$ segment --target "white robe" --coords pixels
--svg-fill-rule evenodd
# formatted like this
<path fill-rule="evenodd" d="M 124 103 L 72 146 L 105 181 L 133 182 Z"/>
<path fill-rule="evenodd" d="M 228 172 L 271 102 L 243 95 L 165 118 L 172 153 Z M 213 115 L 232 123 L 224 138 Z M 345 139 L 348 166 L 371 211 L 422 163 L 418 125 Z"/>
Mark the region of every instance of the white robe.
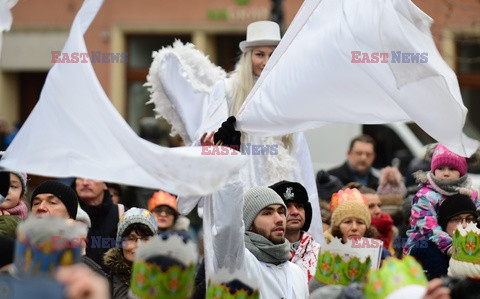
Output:
<path fill-rule="evenodd" d="M 261 299 L 277 299 L 282 298 L 291 299 L 308 298 L 308 292 L 307 277 L 300 267 L 288 261 L 279 265 L 261 263 L 245 246 L 244 238 L 243 207 L 243 189 L 238 176 L 234 176 L 221 190 L 205 200 L 204 216 L 205 238 L 205 244 L 212 245 L 205 248 L 205 262 L 207 279 L 222 268 L 226 268 L 232 271 L 236 269 L 243 269 L 250 278 L 258 282 Z M 288 295 L 291 288 L 291 296 Z"/>
<path fill-rule="evenodd" d="M 285 148 L 281 136 L 271 137 L 264 137 L 256 136 L 242 132 L 242 147 L 263 145 L 276 146 L 277 153 L 268 150 L 266 155 L 256 155 L 252 154 L 253 150 L 250 147 L 250 161 L 241 169 L 240 176 L 246 190 L 256 186 L 268 186 L 283 180 L 299 182 L 306 188 L 312 208 L 312 220 L 310 230 L 315 240 L 320 243 L 324 242 L 322 224 L 314 171 L 308 145 L 303 132 L 294 133 L 293 148 L 291 151 Z M 215 87 L 211 97 L 217 97 L 212 99 L 212 103 L 219 102 L 219 105 L 226 103 L 228 107 L 228 115 L 234 115 L 234 101 L 233 96 L 235 92 L 237 76 L 233 76 L 218 83 Z"/>

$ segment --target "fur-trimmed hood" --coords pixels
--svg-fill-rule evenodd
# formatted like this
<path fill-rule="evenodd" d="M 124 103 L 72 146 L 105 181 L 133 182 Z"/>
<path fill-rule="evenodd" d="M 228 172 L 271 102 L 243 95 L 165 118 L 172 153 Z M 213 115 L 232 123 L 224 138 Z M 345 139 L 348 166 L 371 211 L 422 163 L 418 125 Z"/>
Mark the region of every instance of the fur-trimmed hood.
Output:
<path fill-rule="evenodd" d="M 128 263 L 124 257 L 120 248 L 111 248 L 105 253 L 104 258 L 104 264 L 109 268 L 111 277 L 116 275 L 121 277 L 123 282 L 129 285 L 132 271 L 132 266 Z"/>
<path fill-rule="evenodd" d="M 430 171 L 417 170 L 419 171 L 414 172 L 412 175 L 415 179 L 417 183 L 422 184 L 427 184 L 428 182 L 427 173 Z"/>

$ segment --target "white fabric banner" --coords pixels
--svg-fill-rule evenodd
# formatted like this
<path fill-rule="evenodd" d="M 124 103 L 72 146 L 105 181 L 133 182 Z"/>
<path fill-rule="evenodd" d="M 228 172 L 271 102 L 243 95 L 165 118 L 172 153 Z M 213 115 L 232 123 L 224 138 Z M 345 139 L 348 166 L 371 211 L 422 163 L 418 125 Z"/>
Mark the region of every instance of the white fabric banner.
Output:
<path fill-rule="evenodd" d="M 248 157 L 240 155 L 230 156 L 211 156 L 201 155 L 201 147 L 165 148 L 149 142 L 137 136 L 111 103 L 104 92 L 96 76 L 92 64 L 88 63 L 56 63 L 49 73 L 37 104 L 0 161 L 0 166 L 12 170 L 53 177 L 82 177 L 143 187 L 161 189 L 180 195 L 207 195 L 219 189 L 225 182 L 247 162 Z M 102 5 L 102 0 L 86 0 L 74 20 L 69 37 L 62 52 L 70 54 L 75 52 L 88 53 L 83 36 Z"/>
<path fill-rule="evenodd" d="M 263 136 L 279 135 L 316 128 L 331 123 L 350 123 L 371 124 L 412 120 L 436 140 L 460 155 L 469 156 L 476 150 L 479 144 L 462 133 L 467 111 L 462 100 L 456 75 L 444 61 L 436 48 L 430 30 L 432 19 L 408 0 L 306 0 L 263 71 L 237 118 L 237 123 L 240 130 Z"/>

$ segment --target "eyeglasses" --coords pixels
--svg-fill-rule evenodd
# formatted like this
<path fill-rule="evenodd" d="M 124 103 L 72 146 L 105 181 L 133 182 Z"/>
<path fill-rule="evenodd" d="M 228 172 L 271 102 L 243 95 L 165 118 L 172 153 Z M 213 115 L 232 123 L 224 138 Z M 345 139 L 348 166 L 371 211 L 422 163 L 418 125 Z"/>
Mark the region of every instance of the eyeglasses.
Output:
<path fill-rule="evenodd" d="M 168 215 L 175 215 L 175 211 L 171 208 L 167 206 L 158 206 L 160 207 L 156 207 L 152 212 L 157 214 L 161 214 L 163 212 L 167 214 Z"/>
<path fill-rule="evenodd" d="M 467 223 L 471 222 L 473 223 L 477 223 L 477 218 L 473 216 L 462 217 L 458 216 L 457 217 L 451 218 L 450 221 L 455 222 L 457 224 L 463 223 L 464 220 Z"/>
<path fill-rule="evenodd" d="M 142 236 L 138 237 L 131 235 L 130 235 L 126 237 L 127 242 L 131 243 L 135 243 L 139 240 L 143 241 L 144 242 L 149 240 L 150 238 L 150 236 Z"/>

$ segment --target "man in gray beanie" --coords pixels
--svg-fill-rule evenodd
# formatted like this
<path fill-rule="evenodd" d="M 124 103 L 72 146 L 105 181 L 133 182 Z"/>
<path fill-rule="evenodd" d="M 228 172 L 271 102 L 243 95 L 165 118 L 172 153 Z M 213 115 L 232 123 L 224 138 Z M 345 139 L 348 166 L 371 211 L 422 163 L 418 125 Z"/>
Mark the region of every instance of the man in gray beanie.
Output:
<path fill-rule="evenodd" d="M 320 249 L 320 244 L 314 241 L 313 237 L 308 231 L 312 217 L 312 209 L 306 189 L 299 182 L 292 182 L 283 180 L 268 187 L 277 193 L 283 200 L 287 208 L 286 219 L 286 238 L 291 244 L 290 253 L 291 251 L 291 257 L 290 261 L 294 263 L 304 270 L 309 280 L 315 275 L 317 263 L 317 256 Z"/>
<path fill-rule="evenodd" d="M 213 195 L 211 199 L 205 200 L 204 213 L 205 259 L 207 280 L 222 268 L 226 268 L 232 271 L 239 269 L 244 270 L 250 278 L 258 282 L 260 293 L 260 298 L 289 298 L 293 299 L 308 298 L 308 287 L 306 274 L 300 267 L 290 262 L 290 242 L 285 238 L 286 224 L 286 205 L 280 196 L 273 190 L 267 187 L 254 187 L 250 189 L 242 196 L 242 184 L 237 177 L 229 182 L 223 189 Z"/>

